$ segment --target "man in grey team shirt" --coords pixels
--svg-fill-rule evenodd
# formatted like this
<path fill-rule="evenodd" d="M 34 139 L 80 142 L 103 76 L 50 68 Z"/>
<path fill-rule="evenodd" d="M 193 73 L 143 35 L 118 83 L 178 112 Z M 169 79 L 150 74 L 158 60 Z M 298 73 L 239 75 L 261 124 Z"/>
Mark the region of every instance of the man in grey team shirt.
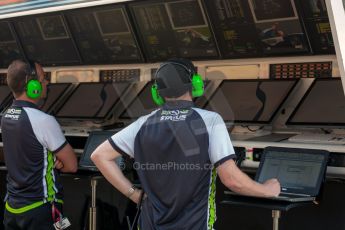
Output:
<path fill-rule="evenodd" d="M 235 153 L 224 122 L 219 114 L 194 107 L 192 97 L 195 86 L 192 82 L 196 72 L 194 65 L 190 61 L 183 59 L 171 59 L 161 65 L 155 76 L 155 82 L 158 89 L 158 94 L 165 100 L 165 104 L 160 108 L 145 116 L 141 117 L 130 125 L 114 135 L 98 147 L 92 155 L 92 159 L 102 173 L 111 184 L 135 203 L 139 202 L 142 191 L 134 187 L 130 181 L 124 177 L 118 166 L 114 163 L 114 159 L 121 156 L 135 158 L 135 166 L 143 189 L 146 195 L 142 205 L 138 228 L 144 230 L 158 229 L 167 230 L 175 230 L 184 229 L 189 230 L 212 229 L 215 221 L 215 181 L 217 173 L 223 184 L 232 190 L 241 194 L 260 197 L 270 197 L 280 195 L 280 183 L 275 179 L 271 179 L 262 184 L 257 183 L 239 170 L 234 161 Z"/>

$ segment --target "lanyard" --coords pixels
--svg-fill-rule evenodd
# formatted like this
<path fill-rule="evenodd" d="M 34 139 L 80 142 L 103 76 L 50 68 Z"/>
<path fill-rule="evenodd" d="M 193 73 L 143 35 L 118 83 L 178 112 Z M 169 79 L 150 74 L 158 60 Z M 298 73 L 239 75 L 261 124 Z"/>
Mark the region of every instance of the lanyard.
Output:
<path fill-rule="evenodd" d="M 58 222 L 62 220 L 62 215 L 60 211 L 55 207 L 54 203 L 52 203 L 52 216 L 54 223 Z"/>

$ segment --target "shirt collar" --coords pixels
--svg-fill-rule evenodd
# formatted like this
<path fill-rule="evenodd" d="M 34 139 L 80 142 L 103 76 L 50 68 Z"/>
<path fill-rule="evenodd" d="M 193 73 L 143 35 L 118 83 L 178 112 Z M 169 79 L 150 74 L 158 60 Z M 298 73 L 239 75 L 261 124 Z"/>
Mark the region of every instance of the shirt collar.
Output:
<path fill-rule="evenodd" d="M 163 105 L 163 109 L 182 109 L 194 107 L 194 105 L 193 101 L 181 100 L 176 100 L 172 101 L 165 101 L 167 102 Z"/>
<path fill-rule="evenodd" d="M 38 106 L 35 104 L 31 102 L 22 100 L 14 100 L 14 101 L 12 105 L 16 107 L 26 107 L 38 109 Z"/>

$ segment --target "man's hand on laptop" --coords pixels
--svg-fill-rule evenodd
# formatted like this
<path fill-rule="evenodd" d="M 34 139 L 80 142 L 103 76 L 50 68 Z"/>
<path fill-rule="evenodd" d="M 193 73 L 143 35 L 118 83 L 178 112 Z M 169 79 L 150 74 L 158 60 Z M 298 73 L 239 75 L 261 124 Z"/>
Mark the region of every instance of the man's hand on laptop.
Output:
<path fill-rule="evenodd" d="M 281 188 L 280 184 L 278 180 L 274 178 L 275 179 L 270 179 L 264 182 L 263 185 L 266 187 L 267 191 L 267 196 L 270 197 L 276 197 L 280 194 Z"/>

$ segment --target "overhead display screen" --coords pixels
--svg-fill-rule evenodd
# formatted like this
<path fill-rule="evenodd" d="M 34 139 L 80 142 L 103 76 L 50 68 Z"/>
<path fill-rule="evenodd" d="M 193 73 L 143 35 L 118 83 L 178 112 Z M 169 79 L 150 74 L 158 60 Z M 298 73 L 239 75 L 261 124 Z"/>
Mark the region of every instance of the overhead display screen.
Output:
<path fill-rule="evenodd" d="M 213 94 L 204 108 L 207 110 L 211 110 L 219 113 L 226 122 L 245 123 L 269 123 L 294 87 L 297 81 L 292 79 L 266 80 L 261 79 L 259 80 L 224 80 Z"/>
<path fill-rule="evenodd" d="M 335 53 L 334 44 L 329 21 L 327 11 L 325 0 L 299 0 L 299 3 L 301 6 L 303 18 L 307 32 L 308 33 L 313 53 L 318 54 L 331 54 Z"/>
<path fill-rule="evenodd" d="M 99 64 L 123 62 L 137 62 L 142 60 L 141 55 L 136 41 L 124 7 L 116 5 L 118 6 L 111 6 L 91 8 L 74 10 L 75 11 L 66 12 L 66 17 L 69 23 L 73 35 L 80 51 L 83 61 L 87 64 Z"/>
<path fill-rule="evenodd" d="M 306 37 L 302 29 L 298 16 L 295 4 L 293 0 L 248 0 L 249 5 L 263 49 L 263 54 L 280 54 L 305 53 L 309 51 Z"/>
<path fill-rule="evenodd" d="M 17 18 L 14 22 L 15 29 L 23 46 L 23 48 L 28 58 L 32 60 L 36 60 L 45 65 L 67 65 L 81 63 L 75 46 L 74 45 L 64 19 L 61 14 L 55 14 L 53 15 L 40 16 Z"/>
<path fill-rule="evenodd" d="M 332 126 L 345 125 L 345 98 L 341 80 L 340 78 L 331 78 L 329 79 L 316 79 L 311 86 L 308 91 L 304 96 L 302 100 L 296 108 L 288 120 L 287 124 L 294 125 L 305 125 L 328 126 Z"/>
<path fill-rule="evenodd" d="M 205 1 L 209 14 L 210 18 L 218 40 L 222 56 L 227 58 L 242 57 L 259 56 L 261 52 L 260 42 L 257 36 L 256 29 L 250 9 L 247 1 L 239 0 L 207 0 Z"/>
<path fill-rule="evenodd" d="M 80 83 L 77 87 L 73 92 L 68 99 L 58 111 L 57 110 L 56 116 L 60 118 L 72 118 L 79 119 L 77 118 L 94 119 L 104 119 L 109 113 L 115 104 L 119 101 L 120 97 L 128 87 L 130 85 L 127 83 Z"/>
<path fill-rule="evenodd" d="M 14 60 L 21 58 L 23 58 L 23 56 L 21 52 L 17 42 L 12 31 L 12 29 L 8 21 L 0 21 L 0 68 L 7 68 L 10 63 Z"/>
<path fill-rule="evenodd" d="M 129 4 L 132 13 L 136 24 L 138 33 L 141 37 L 147 58 L 151 61 L 160 61 L 165 60 L 170 57 L 180 57 L 198 59 L 206 59 L 219 57 L 216 47 L 207 19 L 200 0 L 183 0 L 181 1 L 148 1 L 137 3 Z"/>

